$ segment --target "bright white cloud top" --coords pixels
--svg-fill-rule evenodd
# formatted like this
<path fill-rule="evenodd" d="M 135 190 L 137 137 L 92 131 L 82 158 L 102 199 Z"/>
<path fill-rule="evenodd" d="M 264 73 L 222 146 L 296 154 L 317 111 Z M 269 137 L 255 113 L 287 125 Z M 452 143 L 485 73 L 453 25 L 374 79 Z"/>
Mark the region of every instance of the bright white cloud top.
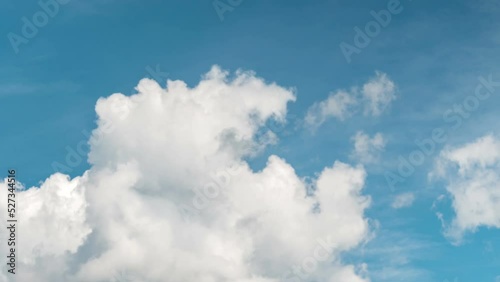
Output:
<path fill-rule="evenodd" d="M 262 80 L 250 72 L 238 72 L 232 80 L 219 67 L 213 67 L 194 88 L 190 88 L 182 81 L 169 81 L 165 90 L 152 80 L 145 79 L 140 82 L 135 95 L 114 94 L 97 102 L 98 127 L 93 132 L 89 157 L 91 167 L 84 175 L 73 179 L 58 173 L 51 176 L 40 186 L 17 193 L 21 214 L 19 241 L 22 272 L 17 275 L 17 281 L 112 281 L 121 272 L 134 281 L 180 281 L 216 282 L 220 281 L 253 282 L 302 281 L 310 278 L 319 281 L 343 281 L 358 282 L 369 281 L 364 274 L 365 266 L 345 265 L 339 255 L 367 240 L 370 230 L 364 211 L 369 206 L 370 198 L 362 195 L 366 174 L 363 168 L 335 162 L 321 172 L 314 183 L 315 194 L 307 194 L 307 184 L 295 174 L 294 168 L 279 156 L 270 156 L 263 171 L 253 171 L 244 160 L 246 156 L 254 154 L 276 139 L 274 134 L 265 130 L 265 122 L 272 118 L 284 121 L 288 103 L 296 100 L 292 90 Z M 5 208 L 6 199 L 0 199 L 0 208 Z"/>

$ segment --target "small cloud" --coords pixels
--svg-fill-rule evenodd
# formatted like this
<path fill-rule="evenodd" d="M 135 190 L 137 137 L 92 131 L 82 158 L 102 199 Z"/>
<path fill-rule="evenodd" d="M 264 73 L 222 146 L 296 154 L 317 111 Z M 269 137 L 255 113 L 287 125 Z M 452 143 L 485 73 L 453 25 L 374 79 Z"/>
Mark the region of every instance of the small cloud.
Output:
<path fill-rule="evenodd" d="M 410 193 L 404 193 L 397 196 L 395 198 L 391 206 L 395 209 L 397 209 L 409 207 L 412 205 L 415 199 L 415 197 L 413 193 L 409 192 Z"/>
<path fill-rule="evenodd" d="M 359 130 L 351 139 L 354 144 L 354 148 L 351 154 L 351 158 L 357 159 L 359 162 L 367 164 L 376 162 L 380 157 L 380 153 L 385 149 L 386 141 L 381 133 L 376 133 L 371 139 L 370 136 Z"/>
<path fill-rule="evenodd" d="M 384 110 L 389 106 L 392 101 L 396 99 L 395 90 L 395 83 L 388 78 L 387 74 L 379 72 L 376 72 L 376 77 L 372 78 L 369 82 L 364 85 L 362 91 L 363 97 L 365 104 L 365 115 L 377 116 L 381 115 Z"/>
<path fill-rule="evenodd" d="M 340 120 L 343 120 L 350 116 L 353 108 L 357 103 L 355 97 L 346 91 L 341 90 L 331 95 L 326 99 L 318 103 L 313 104 L 309 109 L 306 116 L 305 120 L 306 124 L 307 124 L 314 128 L 317 128 L 329 118 L 334 117 Z"/>
<path fill-rule="evenodd" d="M 342 121 L 353 115 L 358 109 L 358 107 L 364 107 L 364 114 L 367 116 L 380 116 L 384 111 L 396 97 L 395 93 L 396 89 L 395 83 L 388 78 L 387 74 L 376 71 L 375 77 L 372 78 L 361 87 L 357 86 L 351 87 L 350 90 L 337 90 L 331 93 L 328 98 L 322 101 L 314 103 L 308 110 L 305 119 L 305 124 L 311 128 L 316 129 L 328 119 L 332 117 Z"/>

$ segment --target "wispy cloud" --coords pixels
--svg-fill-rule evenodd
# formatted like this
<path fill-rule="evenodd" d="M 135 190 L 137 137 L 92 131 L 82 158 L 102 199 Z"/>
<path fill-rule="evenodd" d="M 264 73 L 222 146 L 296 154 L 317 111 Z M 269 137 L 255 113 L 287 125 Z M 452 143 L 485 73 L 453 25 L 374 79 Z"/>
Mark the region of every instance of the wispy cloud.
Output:
<path fill-rule="evenodd" d="M 413 203 L 415 199 L 415 197 L 414 193 L 408 192 L 409 193 L 404 193 L 396 196 L 393 201 L 391 205 L 394 209 L 398 209 L 403 208 L 410 207 Z"/>
<path fill-rule="evenodd" d="M 384 149 L 387 142 L 381 133 L 377 133 L 372 137 L 361 131 L 358 131 L 351 139 L 354 144 L 354 148 L 351 154 L 351 158 L 355 159 L 362 163 L 366 164 L 375 162 L 379 160 L 380 154 Z"/>
<path fill-rule="evenodd" d="M 363 108 L 364 115 L 376 117 L 382 114 L 396 98 L 396 86 L 394 82 L 390 80 L 387 74 L 377 71 L 373 77 L 361 87 L 357 86 L 350 87 L 350 90 L 336 90 L 326 99 L 322 101 L 314 103 L 308 110 L 305 119 L 305 124 L 313 130 L 317 128 L 330 118 L 335 118 L 342 121 L 356 113 L 359 107 Z"/>
<path fill-rule="evenodd" d="M 12 83 L 0 84 L 0 98 L 10 96 L 25 95 L 41 93 L 54 92 L 63 92 L 65 93 L 77 91 L 81 87 L 74 83 L 65 81 L 61 81 L 57 82 L 45 84 L 34 84 L 16 83 Z"/>

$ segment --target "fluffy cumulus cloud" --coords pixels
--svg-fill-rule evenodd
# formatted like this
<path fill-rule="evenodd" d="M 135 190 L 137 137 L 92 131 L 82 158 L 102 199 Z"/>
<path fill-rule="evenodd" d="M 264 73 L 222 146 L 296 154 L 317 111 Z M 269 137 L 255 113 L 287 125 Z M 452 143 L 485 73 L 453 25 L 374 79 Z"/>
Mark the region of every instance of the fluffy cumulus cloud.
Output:
<path fill-rule="evenodd" d="M 446 227 L 446 234 L 453 240 L 460 241 L 466 231 L 474 232 L 480 226 L 496 228 L 500 228 L 500 140 L 496 137 L 492 135 L 488 135 L 457 148 L 444 148 L 436 162 L 436 169 L 432 172 L 432 176 L 444 178 L 447 182 L 447 190 L 451 195 L 456 216 Z"/>
<path fill-rule="evenodd" d="M 379 160 L 380 154 L 384 149 L 387 142 L 381 133 L 377 133 L 372 137 L 361 131 L 358 131 L 351 139 L 354 145 L 353 151 L 350 156 L 362 163 L 373 163 Z"/>
<path fill-rule="evenodd" d="M 97 101 L 98 124 L 90 140 L 91 149 L 88 157 L 91 167 L 83 176 L 72 179 L 62 174 L 54 174 L 39 186 L 19 192 L 19 257 L 22 263 L 16 281 L 161 281 L 240 282 L 317 281 L 342 282 L 346 281 L 367 282 L 366 265 L 349 265 L 341 262 L 341 255 L 369 238 L 370 228 L 364 213 L 371 200 L 362 194 L 366 175 L 364 169 L 339 162 L 333 162 L 321 172 L 312 184 L 297 176 L 292 166 L 278 156 L 269 156 L 267 164 L 261 171 L 253 171 L 244 160 L 277 138 L 263 126 L 270 119 L 284 121 L 288 103 L 296 99 L 291 90 L 264 81 L 250 72 L 237 72 L 233 79 L 218 67 L 213 67 L 195 87 L 190 88 L 182 81 L 168 81 L 165 89 L 150 79 L 141 80 L 134 96 L 115 94 Z M 0 200 L 2 210 L 6 201 Z"/>
<path fill-rule="evenodd" d="M 405 193 L 397 195 L 394 199 L 391 205 L 394 209 L 399 209 L 401 208 L 410 207 L 413 203 L 415 199 L 415 195 L 413 193 L 409 192 L 407 193 Z"/>
<path fill-rule="evenodd" d="M 357 112 L 360 107 L 362 107 L 365 115 L 370 116 L 379 116 L 385 111 L 396 98 L 396 85 L 386 74 L 377 71 L 373 77 L 361 87 L 357 86 L 353 86 L 349 91 L 345 90 L 338 90 L 329 95 L 327 99 L 314 104 L 309 108 L 305 118 L 305 124 L 314 130 L 330 118 L 336 118 L 340 120 L 344 120 Z"/>

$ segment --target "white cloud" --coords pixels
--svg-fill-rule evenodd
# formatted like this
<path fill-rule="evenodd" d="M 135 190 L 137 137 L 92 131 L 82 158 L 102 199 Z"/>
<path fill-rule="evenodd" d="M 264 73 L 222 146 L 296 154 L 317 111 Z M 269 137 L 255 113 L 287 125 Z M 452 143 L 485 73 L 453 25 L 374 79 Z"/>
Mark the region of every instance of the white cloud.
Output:
<path fill-rule="evenodd" d="M 375 77 L 372 78 L 360 88 L 357 86 L 351 88 L 350 91 L 344 90 L 338 90 L 331 94 L 327 99 L 313 104 L 308 110 L 305 118 L 305 122 L 311 129 L 316 129 L 328 119 L 332 117 L 343 120 L 351 116 L 357 111 L 359 106 L 364 107 L 364 115 L 379 116 L 389 106 L 392 101 L 396 99 L 396 86 L 385 73 L 376 72 Z"/>
<path fill-rule="evenodd" d="M 405 208 L 406 207 L 410 207 L 413 203 L 415 199 L 415 195 L 413 193 L 409 192 L 408 193 L 404 193 L 396 196 L 393 201 L 391 206 L 395 209 Z"/>
<path fill-rule="evenodd" d="M 86 176 L 74 178 L 70 181 L 68 176 L 56 173 L 43 182 L 39 187 L 32 187 L 31 189 L 21 190 L 16 193 L 16 217 L 18 221 L 16 230 L 17 234 L 16 251 L 18 266 L 15 281 L 51 281 L 52 274 L 57 274 L 64 265 L 60 262 L 66 260 L 69 256 L 77 253 L 78 249 L 85 241 L 92 230 L 86 221 L 86 213 L 87 203 L 85 197 L 85 188 L 81 183 Z M 6 181 L 1 181 L 0 186 L 0 206 L 3 210 L 7 210 L 7 186 Z M 37 270 L 45 272 L 46 279 L 39 279 L 38 274 L 23 272 L 33 264 L 37 264 Z M 1 241 L 5 242 L 7 234 L 2 231 Z M 7 220 L 7 213 L 1 213 L 3 222 Z M 0 281 L 11 281 L 4 277 L 0 277 Z M 19 272 L 19 263 L 24 270 Z M 18 185 L 18 189 L 23 189 L 22 185 Z"/>
<path fill-rule="evenodd" d="M 376 76 L 363 86 L 362 94 L 365 101 L 365 115 L 378 116 L 389 106 L 392 101 L 396 99 L 395 90 L 395 84 L 390 80 L 386 74 L 380 72 L 376 72 Z"/>
<path fill-rule="evenodd" d="M 372 138 L 368 135 L 361 131 L 358 131 L 351 139 L 354 143 L 353 153 L 351 153 L 351 157 L 358 160 L 359 162 L 367 164 L 368 163 L 373 163 L 379 160 L 380 154 L 384 149 L 386 144 L 386 141 L 381 133 L 376 133 Z"/>
<path fill-rule="evenodd" d="M 353 107 L 357 104 L 355 97 L 349 93 L 345 91 L 340 90 L 334 94 L 332 94 L 325 100 L 318 103 L 313 104 L 309 109 L 306 116 L 305 121 L 308 125 L 318 127 L 330 117 L 334 117 L 340 120 L 343 120 L 348 117 L 352 114 Z"/>
<path fill-rule="evenodd" d="M 461 147 L 457 148 L 444 148 L 436 162 L 436 168 L 430 175 L 444 178 L 447 182 L 447 190 L 451 195 L 456 216 L 446 228 L 445 233 L 449 238 L 459 243 L 466 231 L 474 232 L 480 226 L 500 228 L 500 141 L 492 135 L 487 135 Z"/>
<path fill-rule="evenodd" d="M 40 187 L 40 189 L 29 189 L 24 192 L 19 193 L 18 199 L 19 203 L 18 215 L 25 225 L 29 226 L 37 232 L 21 232 L 25 239 L 22 243 L 22 248 L 19 248 L 19 257 L 23 260 L 29 261 L 33 258 L 50 255 L 59 255 L 65 252 L 75 253 L 91 231 L 89 227 L 85 222 L 85 211 L 87 204 L 84 197 L 85 188 L 80 186 L 80 176 L 69 181 L 69 177 L 57 173 L 48 178 Z M 31 249 L 33 253 L 26 253 Z"/>
<path fill-rule="evenodd" d="M 311 267 L 305 262 L 318 246 L 318 241 L 326 237 L 329 260 L 317 263 L 313 272 L 306 272 L 307 277 L 321 281 L 369 281 L 356 266 L 343 264 L 339 255 L 366 240 L 370 231 L 364 212 L 371 200 L 361 194 L 366 175 L 364 169 L 337 162 L 322 171 L 316 180 L 314 196 L 306 194 L 308 184 L 297 176 L 292 166 L 278 156 L 270 156 L 263 171 L 253 171 L 243 159 L 260 150 L 270 139 L 259 137 L 267 119 L 284 119 L 288 102 L 296 100 L 291 91 L 258 78 L 253 73 L 239 72 L 231 81 L 226 73 L 215 66 L 196 87 L 190 89 L 183 81 L 168 81 L 166 90 L 150 79 L 143 79 L 137 88 L 138 93 L 129 97 L 116 93 L 97 102 L 98 127 L 93 133 L 89 158 L 92 167 L 82 176 L 71 180 L 60 174 L 53 175 L 40 187 L 18 193 L 21 213 L 19 240 L 22 262 L 16 281 L 113 281 L 119 272 L 138 281 L 263 282 L 296 281 L 296 266 L 305 271 Z M 0 208 L 4 209 L 5 201 L 1 199 Z"/>

